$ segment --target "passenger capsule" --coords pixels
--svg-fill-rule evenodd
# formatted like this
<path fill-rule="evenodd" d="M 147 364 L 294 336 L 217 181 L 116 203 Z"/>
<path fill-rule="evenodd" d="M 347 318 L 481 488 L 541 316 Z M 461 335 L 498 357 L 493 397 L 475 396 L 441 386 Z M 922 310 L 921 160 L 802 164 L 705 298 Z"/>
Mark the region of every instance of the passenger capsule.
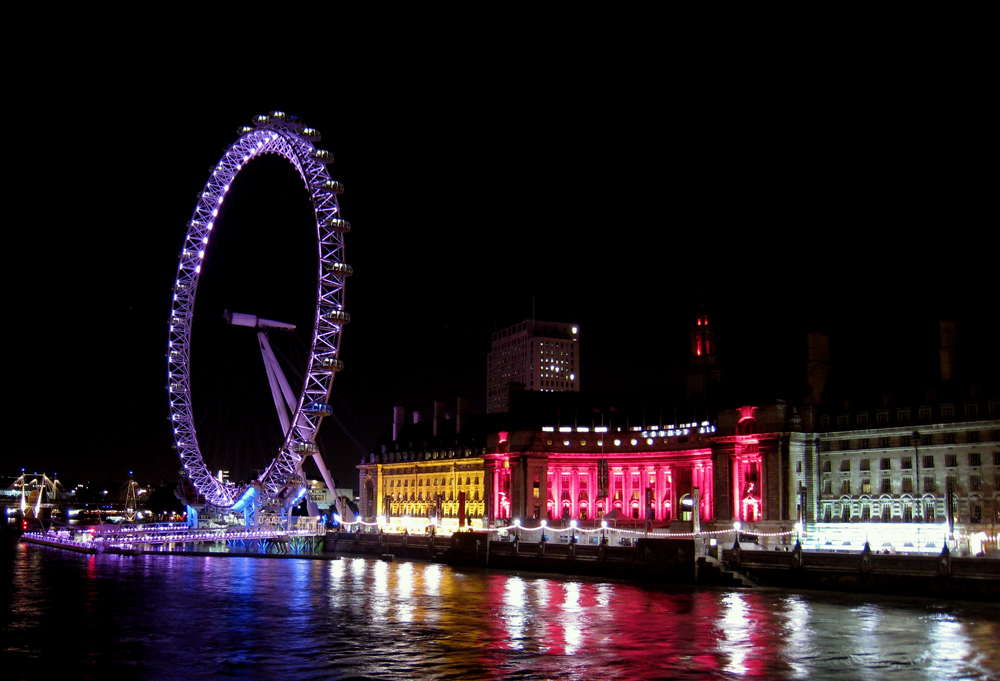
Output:
<path fill-rule="evenodd" d="M 271 111 L 268 115 L 268 119 L 273 122 L 280 121 L 284 121 L 288 118 L 288 114 L 284 112 L 280 111 Z"/>
<path fill-rule="evenodd" d="M 340 218 L 332 217 L 324 221 L 322 225 L 325 228 L 342 233 L 346 233 L 351 231 L 351 226 L 349 222 Z"/>
<path fill-rule="evenodd" d="M 312 156 L 316 159 L 326 164 L 334 163 L 334 157 L 331 151 L 321 149 L 317 149 L 313 151 Z"/>
<path fill-rule="evenodd" d="M 294 441 L 291 445 L 290 449 L 294 452 L 299 453 L 310 453 L 308 454 L 319 452 L 318 447 L 314 442 L 298 441 Z"/>
<path fill-rule="evenodd" d="M 331 180 L 325 180 L 319 187 L 320 189 L 329 191 L 334 194 L 339 195 L 343 193 L 344 189 L 343 184 L 337 181 Z"/>
<path fill-rule="evenodd" d="M 345 324 L 350 322 L 350 314 L 341 310 L 332 310 L 323 314 L 322 316 L 325 320 L 336 323 Z"/>
<path fill-rule="evenodd" d="M 252 126 L 241 126 L 237 128 L 237 135 L 241 136 L 254 131 L 256 128 Z"/>
<path fill-rule="evenodd" d="M 317 415 L 328 416 L 332 414 L 332 407 L 327 404 L 319 402 L 314 402 L 307 405 L 304 410 L 307 413 Z"/>
<path fill-rule="evenodd" d="M 314 142 L 320 141 L 322 137 L 320 131 L 314 128 L 309 127 L 305 127 L 300 130 L 298 134 L 303 137 Z"/>
<path fill-rule="evenodd" d="M 340 262 L 328 262 L 324 264 L 324 266 L 327 272 L 344 276 L 351 276 L 353 273 L 353 268 L 348 264 Z"/>
<path fill-rule="evenodd" d="M 262 115 L 257 115 L 252 118 L 252 122 L 256 125 L 259 126 L 267 124 L 270 120 L 268 116 L 261 114 Z"/>
<path fill-rule="evenodd" d="M 343 370 L 344 364 L 342 360 L 334 357 L 328 356 L 317 358 L 314 367 L 316 371 L 327 373 L 335 373 Z"/>

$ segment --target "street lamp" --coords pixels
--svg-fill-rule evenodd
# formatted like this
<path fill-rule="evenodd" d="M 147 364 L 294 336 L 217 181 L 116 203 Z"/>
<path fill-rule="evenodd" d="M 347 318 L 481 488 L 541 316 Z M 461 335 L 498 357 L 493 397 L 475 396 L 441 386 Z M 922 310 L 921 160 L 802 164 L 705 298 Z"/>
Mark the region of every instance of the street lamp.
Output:
<path fill-rule="evenodd" d="M 576 519 L 572 519 L 570 522 L 571 533 L 570 536 L 570 544 L 576 543 L 576 538 L 575 534 L 578 524 Z"/>

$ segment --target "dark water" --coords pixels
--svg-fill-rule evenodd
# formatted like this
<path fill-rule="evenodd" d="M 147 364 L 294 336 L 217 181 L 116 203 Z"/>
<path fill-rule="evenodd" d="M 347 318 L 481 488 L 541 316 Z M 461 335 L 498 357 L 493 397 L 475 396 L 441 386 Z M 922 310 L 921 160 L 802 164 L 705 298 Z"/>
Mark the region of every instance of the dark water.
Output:
<path fill-rule="evenodd" d="M 1 555 L 4 590 L 0 638 L 2 679 L 39 678 L 190 679 L 194 678 L 295 679 L 377 678 L 382 679 L 534 679 L 755 678 L 893 679 L 1000 678 L 1000 609 L 996 605 L 769 590 L 663 589 L 590 580 L 455 570 L 441 565 L 345 558 L 337 561 L 283 560 L 216 557 L 82 555 L 22 544 L 12 554 Z"/>

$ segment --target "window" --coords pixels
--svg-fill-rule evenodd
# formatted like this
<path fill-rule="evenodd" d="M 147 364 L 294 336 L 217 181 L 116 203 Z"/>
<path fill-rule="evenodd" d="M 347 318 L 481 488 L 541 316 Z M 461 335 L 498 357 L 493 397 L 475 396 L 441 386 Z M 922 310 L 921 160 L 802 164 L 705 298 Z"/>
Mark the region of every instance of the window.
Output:
<path fill-rule="evenodd" d="M 911 447 L 911 436 L 901 436 L 899 446 L 904 447 Z"/>
<path fill-rule="evenodd" d="M 823 512 L 823 521 L 828 523 L 832 521 L 832 504 L 825 504 Z"/>
<path fill-rule="evenodd" d="M 888 437 L 883 437 L 879 438 L 879 447 L 883 448 L 887 448 L 890 447 L 890 438 Z"/>
<path fill-rule="evenodd" d="M 822 472 L 828 473 L 831 472 L 832 468 L 830 460 L 824 460 L 822 463 Z"/>
<path fill-rule="evenodd" d="M 956 444 L 956 433 L 946 433 L 944 436 L 945 444 Z"/>
<path fill-rule="evenodd" d="M 905 503 L 902 508 L 903 514 L 903 522 L 913 522 L 912 505 L 913 504 Z"/>
<path fill-rule="evenodd" d="M 957 454 L 946 454 L 945 457 L 945 467 L 957 467 Z"/>
<path fill-rule="evenodd" d="M 929 422 L 932 418 L 932 408 L 928 406 L 926 407 L 921 407 L 919 410 L 919 418 L 921 422 Z"/>
<path fill-rule="evenodd" d="M 978 452 L 971 452 L 969 455 L 969 466 L 981 466 L 981 454 Z"/>
<path fill-rule="evenodd" d="M 983 514 L 981 501 L 977 500 L 972 500 L 970 503 L 970 522 L 974 524 L 978 524 L 982 523 Z"/>
<path fill-rule="evenodd" d="M 934 493 L 936 490 L 935 478 L 931 476 L 926 476 L 928 477 L 924 477 L 923 490 L 924 493 Z"/>
<path fill-rule="evenodd" d="M 876 419 L 878 424 L 881 425 L 887 424 L 889 421 L 889 412 L 885 410 L 877 411 L 877 415 Z"/>
<path fill-rule="evenodd" d="M 978 403 L 966 403 L 964 406 L 964 412 L 966 417 L 976 417 L 978 414 Z"/>
<path fill-rule="evenodd" d="M 849 424 L 849 415 L 846 414 L 838 415 L 837 422 L 838 427 L 847 427 Z"/>
<path fill-rule="evenodd" d="M 902 483 L 902 493 L 913 493 L 913 478 L 908 476 L 903 478 Z"/>
<path fill-rule="evenodd" d="M 823 486 L 823 493 L 828 495 L 832 494 L 832 480 L 825 480 Z"/>
<path fill-rule="evenodd" d="M 891 508 L 891 504 L 883 504 L 881 513 L 881 517 L 883 522 L 890 522 L 892 517 Z"/>
<path fill-rule="evenodd" d="M 933 455 L 923 455 L 923 468 L 933 468 L 935 465 L 935 459 Z"/>
<path fill-rule="evenodd" d="M 864 522 L 868 521 L 870 518 L 870 505 L 866 503 L 861 505 L 861 521 Z"/>
<path fill-rule="evenodd" d="M 897 419 L 900 423 L 904 423 L 909 422 L 910 418 L 910 411 L 909 407 L 904 409 L 897 409 Z"/>
<path fill-rule="evenodd" d="M 851 444 L 850 440 L 842 440 L 840 443 L 840 449 L 843 451 L 849 451 L 851 448 Z"/>
<path fill-rule="evenodd" d="M 886 494 L 892 494 L 891 482 L 890 478 L 881 478 L 881 493 Z"/>
<path fill-rule="evenodd" d="M 841 495 L 851 495 L 851 480 L 843 480 L 841 484 Z"/>
<path fill-rule="evenodd" d="M 866 459 L 861 459 L 860 464 L 860 470 L 865 471 L 871 470 L 870 469 L 870 459 L 864 458 Z"/>
<path fill-rule="evenodd" d="M 944 419 L 953 419 L 955 414 L 953 405 L 948 404 L 946 405 L 942 405 L 941 410 L 943 420 Z"/>
<path fill-rule="evenodd" d="M 830 441 L 823 441 L 821 444 L 821 451 L 825 452 L 830 451 Z"/>
<path fill-rule="evenodd" d="M 863 449 L 869 449 L 871 445 L 870 444 L 870 439 L 868 438 L 864 438 L 860 440 L 860 448 Z"/>
<path fill-rule="evenodd" d="M 830 424 L 830 418 L 828 415 L 824 415 L 820 417 L 820 426 L 823 428 L 828 428 Z"/>
<path fill-rule="evenodd" d="M 880 470 L 891 470 L 891 458 L 881 458 L 880 463 Z"/>
<path fill-rule="evenodd" d="M 981 491 L 982 487 L 982 476 L 978 474 L 974 474 L 969 476 L 969 491 Z"/>
<path fill-rule="evenodd" d="M 946 489 L 950 489 L 954 491 L 958 490 L 958 475 L 946 475 Z"/>
<path fill-rule="evenodd" d="M 861 494 L 871 494 L 871 478 L 863 478 L 861 485 Z"/>
<path fill-rule="evenodd" d="M 797 473 L 801 473 L 802 471 L 802 462 L 800 461 L 796 461 L 795 472 Z"/>
<path fill-rule="evenodd" d="M 935 523 L 935 502 L 931 501 L 927 501 L 925 504 L 924 513 L 924 517 L 926 522 L 931 523 Z"/>
<path fill-rule="evenodd" d="M 993 454 L 993 464 L 996 466 L 1000 466 L 1000 451 L 994 451 Z"/>
<path fill-rule="evenodd" d="M 928 446 L 934 444 L 934 438 L 932 434 L 926 434 L 924 435 L 923 436 L 923 444 Z"/>
<path fill-rule="evenodd" d="M 868 415 L 865 411 L 857 414 L 857 425 L 863 426 L 868 424 Z"/>
<path fill-rule="evenodd" d="M 971 443 L 978 443 L 980 440 L 980 433 L 977 431 L 971 431 L 967 433 L 967 441 Z"/>
<path fill-rule="evenodd" d="M 840 472 L 850 472 L 851 468 L 851 463 L 849 459 L 845 459 L 841 461 L 840 468 Z"/>
<path fill-rule="evenodd" d="M 901 469 L 912 469 L 912 457 L 903 457 L 901 460 Z"/>

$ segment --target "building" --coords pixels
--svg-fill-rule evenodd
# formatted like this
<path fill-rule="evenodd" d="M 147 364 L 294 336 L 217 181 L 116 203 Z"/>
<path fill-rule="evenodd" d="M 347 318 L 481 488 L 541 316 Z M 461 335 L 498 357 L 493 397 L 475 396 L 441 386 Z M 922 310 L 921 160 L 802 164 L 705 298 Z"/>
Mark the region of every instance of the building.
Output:
<path fill-rule="evenodd" d="M 391 531 L 424 532 L 434 522 L 441 531 L 452 532 L 462 527 L 483 528 L 485 519 L 484 464 L 489 417 L 467 417 L 465 400 L 458 399 L 454 413 L 446 413 L 444 403 L 435 401 L 432 418 L 426 419 L 423 411 L 414 411 L 410 420 L 404 407 L 394 407 L 392 433 L 359 466 L 360 511 L 362 518 L 371 521 L 381 517 Z"/>
<path fill-rule="evenodd" d="M 494 333 L 488 358 L 487 377 L 487 413 L 498 413 L 507 411 L 510 406 L 511 393 L 520 390 L 548 392 L 571 391 L 580 391 L 579 350 L 579 326 L 572 324 L 526 320 L 520 323 Z"/>
<path fill-rule="evenodd" d="M 881 390 L 831 370 L 828 337 L 810 333 L 803 386 L 786 400 L 748 402 L 753 386 L 728 386 L 722 391 L 708 319 L 701 315 L 692 335 L 691 365 L 684 399 L 657 395 L 599 395 L 576 392 L 523 391 L 510 397 L 504 413 L 480 417 L 470 429 L 458 417 L 452 427 L 437 404 L 433 424 L 419 420 L 404 428 L 405 412 L 396 414 L 392 438 L 360 466 L 370 505 L 365 515 L 441 517 L 457 529 L 460 517 L 477 527 L 492 527 L 536 519 L 556 523 L 594 524 L 607 517 L 639 527 L 667 528 L 670 533 L 731 531 L 737 524 L 767 547 L 801 540 L 806 549 L 860 550 L 867 541 L 874 550 L 938 553 L 945 544 L 964 554 L 997 553 L 1000 528 L 1000 395 L 997 382 L 974 371 L 964 375 L 954 372 L 954 327 L 942 325 L 941 374 L 931 379 L 915 375 Z M 519 325 L 504 338 L 529 331 Z"/>

